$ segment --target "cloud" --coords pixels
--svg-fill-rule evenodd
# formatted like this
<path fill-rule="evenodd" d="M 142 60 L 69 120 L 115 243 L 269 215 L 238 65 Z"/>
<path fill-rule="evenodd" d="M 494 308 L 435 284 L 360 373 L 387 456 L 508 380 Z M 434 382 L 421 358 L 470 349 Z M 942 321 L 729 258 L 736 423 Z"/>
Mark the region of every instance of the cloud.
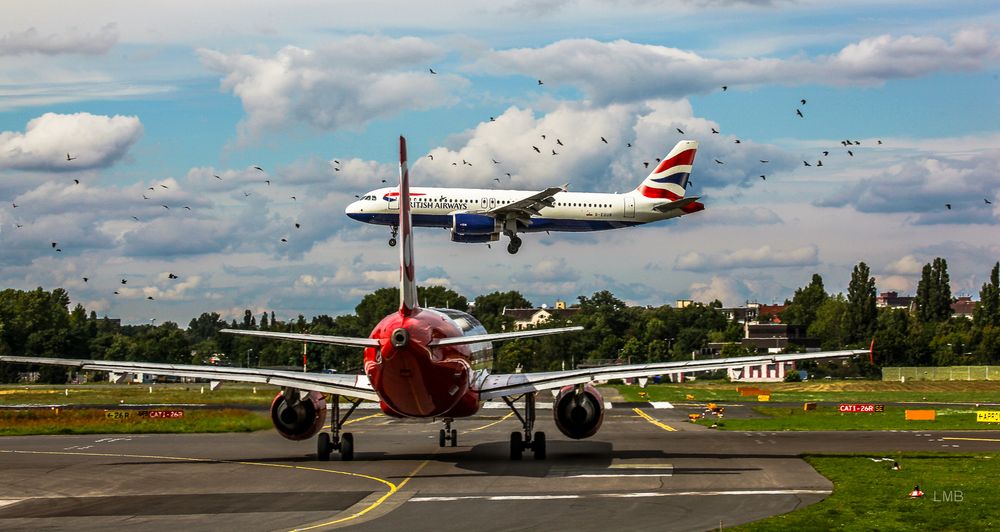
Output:
<path fill-rule="evenodd" d="M 786 251 L 772 250 L 771 245 L 765 245 L 758 248 L 750 249 L 742 249 L 716 254 L 711 254 L 694 251 L 681 255 L 675 261 L 674 268 L 678 270 L 697 271 L 729 270 L 736 268 L 762 268 L 796 266 L 810 266 L 818 264 L 818 249 L 814 244 Z"/>
<path fill-rule="evenodd" d="M 392 116 L 407 110 L 423 110 L 455 102 L 454 93 L 469 85 L 465 78 L 452 74 L 431 75 L 424 66 L 444 55 L 444 50 L 425 40 L 413 37 L 393 38 L 360 35 L 345 38 L 313 51 L 289 45 L 268 57 L 200 49 L 197 54 L 208 68 L 223 75 L 222 88 L 233 92 L 241 101 L 247 116 L 239 125 L 239 138 L 244 142 L 255 139 L 269 130 L 282 128 L 294 123 L 304 123 L 320 130 L 357 130 L 375 119 Z"/>
<path fill-rule="evenodd" d="M 708 283 L 700 282 L 696 282 L 690 285 L 689 289 L 690 293 L 690 299 L 697 302 L 705 303 L 709 303 L 714 300 L 718 300 L 722 302 L 724 306 L 735 306 L 746 301 L 752 292 L 744 283 L 728 278 L 713 276 Z"/>
<path fill-rule="evenodd" d="M 621 40 L 606 42 L 590 39 L 566 39 L 538 48 L 521 48 L 489 52 L 470 66 L 470 70 L 498 74 L 520 74 L 543 78 L 548 85 L 569 85 L 580 88 L 591 100 L 599 104 L 636 101 L 654 98 L 679 98 L 718 90 L 720 86 L 795 85 L 813 83 L 837 86 L 848 85 L 877 85 L 891 79 L 919 77 L 937 72 L 978 71 L 993 63 L 1000 55 L 1000 47 L 996 38 L 985 30 L 963 30 L 953 35 L 951 42 L 938 37 L 909 35 L 898 37 L 886 35 L 865 39 L 847 46 L 835 54 L 817 57 L 714 59 L 681 49 Z"/>
<path fill-rule="evenodd" d="M 0 37 L 0 56 L 11 55 L 39 54 L 48 55 L 70 54 L 93 55 L 101 55 L 106 53 L 117 43 L 119 36 L 117 28 L 113 22 L 102 27 L 95 33 L 83 33 L 76 27 L 60 34 L 42 35 L 35 27 L 19 32 L 10 32 Z"/>
<path fill-rule="evenodd" d="M 116 116 L 94 115 L 89 113 L 59 114 L 49 112 L 28 122 L 24 133 L 8 131 L 0 132 L 0 167 L 20 170 L 64 172 L 107 167 L 124 157 L 130 148 L 143 134 L 143 127 L 137 116 Z M 76 159 L 67 161 L 67 154 Z"/>
<path fill-rule="evenodd" d="M 919 275 L 921 274 L 924 263 L 920 262 L 914 255 L 910 254 L 901 258 L 886 265 L 884 271 L 887 273 L 906 276 L 907 275 Z"/>
<path fill-rule="evenodd" d="M 920 154 L 892 165 L 873 176 L 861 179 L 814 203 L 821 207 L 840 207 L 848 205 L 863 213 L 911 213 L 915 224 L 996 224 L 999 219 L 993 205 L 987 204 L 984 199 L 994 198 L 1000 185 L 1000 150 L 987 150 L 969 155 L 939 156 Z"/>
<path fill-rule="evenodd" d="M 579 279 L 579 272 L 567 263 L 565 259 L 561 257 L 555 258 L 547 258 L 540 261 L 529 266 L 525 266 L 518 272 L 512 274 L 511 279 L 516 282 L 523 283 L 566 282 Z"/>

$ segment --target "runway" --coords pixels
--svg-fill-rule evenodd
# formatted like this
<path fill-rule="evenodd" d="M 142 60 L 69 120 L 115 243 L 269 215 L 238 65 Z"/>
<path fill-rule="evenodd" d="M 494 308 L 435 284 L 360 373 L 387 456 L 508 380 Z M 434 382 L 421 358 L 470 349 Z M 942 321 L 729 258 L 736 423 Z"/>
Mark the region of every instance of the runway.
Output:
<path fill-rule="evenodd" d="M 796 456 L 804 452 L 861 452 L 876 455 L 898 451 L 995 451 L 1000 449 L 1000 432 L 721 432 L 684 422 L 689 409 L 622 409 L 609 410 L 603 429 L 592 439 L 579 441 L 563 438 L 544 411 L 535 427 L 548 435 L 548 460 L 536 461 L 528 453 L 520 463 L 508 459 L 508 436 L 521 425 L 501 411 L 485 411 L 483 416 L 457 422 L 459 446 L 438 448 L 437 433 L 442 424 L 393 419 L 367 412 L 346 428 L 355 434 L 355 462 L 315 462 L 315 440 L 291 442 L 270 431 L 247 434 L 7 437 L 0 440 L 0 528 L 7 530 L 102 530 L 114 527 L 199 530 L 326 530 L 349 526 L 362 530 L 480 530 L 557 529 L 601 530 L 626 526 L 700 530 L 733 525 L 787 512 L 825 498 L 833 485 Z"/>

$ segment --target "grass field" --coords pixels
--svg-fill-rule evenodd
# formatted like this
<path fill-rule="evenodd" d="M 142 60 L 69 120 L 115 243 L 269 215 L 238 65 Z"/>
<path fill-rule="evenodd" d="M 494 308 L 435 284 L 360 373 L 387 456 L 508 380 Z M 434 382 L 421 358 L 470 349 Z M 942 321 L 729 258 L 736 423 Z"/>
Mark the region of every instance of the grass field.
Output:
<path fill-rule="evenodd" d="M 174 419 L 153 419 L 138 416 L 138 411 L 128 411 L 132 414 L 124 419 L 109 419 L 103 410 L 77 409 L 42 409 L 38 410 L 10 410 L 0 411 L 0 436 L 71 434 L 106 434 L 248 432 L 270 428 L 272 424 L 266 415 L 238 409 L 204 410 L 187 410 L 182 417 Z"/>
<path fill-rule="evenodd" d="M 0 386 L 0 405 L 111 404 L 193 403 L 253 405 L 268 406 L 280 388 L 267 385 L 224 384 L 213 392 L 208 384 L 163 384 L 127 385 L 89 384 L 60 386 L 46 385 L 10 385 Z"/>
<path fill-rule="evenodd" d="M 1000 459 L 991 454 L 968 454 L 905 453 L 889 456 L 901 464 L 901 471 L 891 471 L 889 462 L 874 462 L 869 458 L 881 458 L 875 455 L 822 455 L 804 457 L 810 464 L 834 483 L 834 493 L 823 501 L 793 512 L 733 528 L 739 531 L 793 530 L 798 531 L 851 531 L 896 530 L 941 531 L 994 530 L 1000 527 L 996 506 L 1000 501 L 1000 492 L 995 485 L 995 480 L 1000 474 Z M 916 484 L 926 495 L 918 500 L 907 496 Z"/>
<path fill-rule="evenodd" d="M 631 401 L 653 400 L 658 401 L 685 402 L 688 395 L 694 396 L 694 401 L 702 402 L 717 401 L 756 401 L 755 397 L 742 397 L 737 391 L 738 386 L 753 386 L 771 391 L 771 401 L 810 402 L 821 401 L 874 403 L 883 402 L 967 402 L 971 403 L 1000 402 L 1000 381 L 913 381 L 905 383 L 864 380 L 823 380 L 798 383 L 753 383 L 707 382 L 649 385 L 645 389 L 631 385 L 614 385 L 625 399 Z"/>
<path fill-rule="evenodd" d="M 884 413 L 841 413 L 836 406 L 819 406 L 814 411 L 805 411 L 801 408 L 760 406 L 754 406 L 753 411 L 769 417 L 751 418 L 724 417 L 720 419 L 710 416 L 698 422 L 704 425 L 717 424 L 717 428 L 724 430 L 749 431 L 824 430 L 980 430 L 984 429 L 995 430 L 1000 429 L 1000 424 L 976 422 L 975 408 L 936 408 L 936 421 L 909 421 L 905 419 L 905 407 L 887 406 Z"/>

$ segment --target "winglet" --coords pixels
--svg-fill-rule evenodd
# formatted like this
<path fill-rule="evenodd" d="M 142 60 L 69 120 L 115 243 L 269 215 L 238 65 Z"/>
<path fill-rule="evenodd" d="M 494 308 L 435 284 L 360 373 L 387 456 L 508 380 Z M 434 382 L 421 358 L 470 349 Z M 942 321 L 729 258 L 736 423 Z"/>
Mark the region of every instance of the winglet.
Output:
<path fill-rule="evenodd" d="M 407 159 L 406 142 L 404 137 L 400 135 L 400 185 L 399 204 L 400 266 L 401 283 L 400 288 L 400 307 L 399 312 L 405 316 L 411 315 L 418 306 L 418 300 L 414 266 L 412 222 L 411 213 Z"/>
<path fill-rule="evenodd" d="M 873 354 L 875 339 L 873 336 L 871 343 L 868 353 L 869 355 L 871 365 L 874 366 Z"/>

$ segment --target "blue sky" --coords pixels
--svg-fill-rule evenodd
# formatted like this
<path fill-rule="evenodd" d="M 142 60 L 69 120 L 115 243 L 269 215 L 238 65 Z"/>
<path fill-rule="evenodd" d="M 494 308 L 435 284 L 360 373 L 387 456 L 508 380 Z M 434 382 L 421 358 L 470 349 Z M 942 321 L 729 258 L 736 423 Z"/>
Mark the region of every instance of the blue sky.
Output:
<path fill-rule="evenodd" d="M 351 222 L 342 211 L 354 197 L 396 177 L 395 138 L 407 135 L 416 184 L 490 187 L 498 173 L 489 160 L 499 159 L 514 188 L 535 189 L 569 182 L 574 191 L 625 191 L 643 180 L 642 161 L 662 156 L 682 137 L 701 141 L 690 192 L 705 197 L 706 210 L 693 216 L 632 230 L 580 235 L 527 235 L 521 252 L 450 243 L 444 230 L 417 231 L 418 280 L 448 286 L 469 297 L 515 286 L 537 305 L 608 289 L 631 303 L 660 305 L 679 299 L 780 302 L 818 271 L 832 292 L 845 290 L 852 265 L 866 260 L 883 290 L 913 293 L 921 265 L 940 255 L 949 261 L 953 292 L 975 295 L 1000 253 L 1000 9 L 987 2 L 654 1 L 523 0 L 499 6 L 492 2 L 217 2 L 210 4 L 182 1 L 141 3 L 110 1 L 77 12 L 54 0 L 11 6 L 0 24 L 0 287 L 67 287 L 74 302 L 129 322 L 188 321 L 206 309 L 235 317 L 245 308 L 286 316 L 349 313 L 366 292 L 396 283 L 396 251 L 385 246 L 388 230 Z M 537 158 L 529 146 L 552 134 L 567 143 L 559 159 Z M 477 165 L 460 170 L 422 157 L 430 152 L 438 162 L 465 157 Z M 840 140 L 862 140 L 849 156 Z M 822 170 L 801 164 L 824 158 Z"/>

